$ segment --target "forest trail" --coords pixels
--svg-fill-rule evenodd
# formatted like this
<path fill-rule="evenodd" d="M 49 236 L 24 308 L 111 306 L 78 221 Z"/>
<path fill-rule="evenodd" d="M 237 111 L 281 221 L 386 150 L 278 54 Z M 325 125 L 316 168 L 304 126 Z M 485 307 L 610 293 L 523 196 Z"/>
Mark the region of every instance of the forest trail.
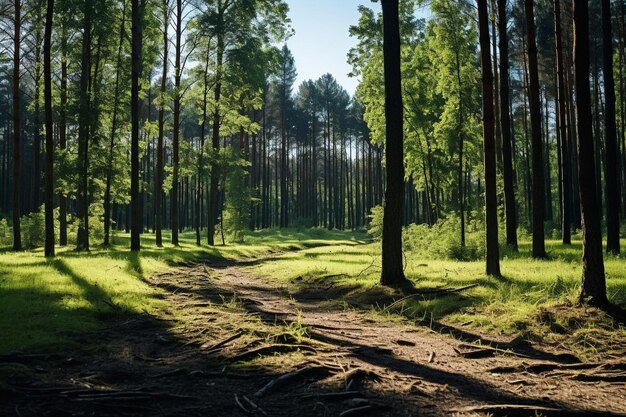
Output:
<path fill-rule="evenodd" d="M 174 313 L 156 319 L 145 314 L 115 320 L 97 337 L 108 345 L 106 353 L 89 348 L 88 341 L 70 357 L 57 355 L 2 358 L 34 369 L 38 378 L 17 380 L 10 395 L 3 391 L 0 411 L 1 415 L 100 416 L 235 416 L 239 415 L 276 416 L 439 416 L 460 415 L 527 416 L 626 415 L 626 363 L 582 363 L 570 354 L 551 347 L 491 338 L 435 322 L 421 325 L 399 320 L 391 320 L 362 309 L 334 307 L 324 299 L 325 287 L 313 288 L 305 294 L 290 293 L 289 286 L 278 287 L 271 279 L 255 276 L 248 267 L 273 258 L 236 261 L 215 259 L 186 264 L 147 280 L 159 288 Z"/>

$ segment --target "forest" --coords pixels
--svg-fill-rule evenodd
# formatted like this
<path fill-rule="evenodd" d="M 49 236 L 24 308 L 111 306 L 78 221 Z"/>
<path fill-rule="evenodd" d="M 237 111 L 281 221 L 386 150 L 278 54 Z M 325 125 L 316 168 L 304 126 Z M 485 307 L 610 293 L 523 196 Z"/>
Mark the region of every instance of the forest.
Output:
<path fill-rule="evenodd" d="M 0 415 L 7 416 L 544 416 L 626 416 L 626 263 L 622 253 L 626 231 L 626 0 L 609 0 L 309 0 L 0 0 Z M 303 81 L 297 56 L 316 53 L 296 43 L 302 11 L 312 19 L 322 10 L 329 16 L 315 30 L 343 34 L 351 46 L 343 52 L 354 92 L 324 55 L 316 57 L 329 71 Z"/>

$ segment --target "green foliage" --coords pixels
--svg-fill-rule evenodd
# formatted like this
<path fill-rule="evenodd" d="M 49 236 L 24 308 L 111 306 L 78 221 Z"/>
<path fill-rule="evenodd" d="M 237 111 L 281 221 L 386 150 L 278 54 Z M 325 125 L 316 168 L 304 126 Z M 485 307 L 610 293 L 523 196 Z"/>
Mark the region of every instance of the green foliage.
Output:
<path fill-rule="evenodd" d="M 2 218 L 1 220 L 0 218 L 0 246 L 7 246 L 11 245 L 13 240 L 12 231 L 6 219 Z"/>
<path fill-rule="evenodd" d="M 224 228 L 234 242 L 242 243 L 244 239 L 244 232 L 249 227 L 252 199 L 249 184 L 249 175 L 248 171 L 250 164 L 245 160 L 240 158 L 239 153 L 231 147 L 220 149 L 220 161 L 225 172 L 226 194 L 226 201 L 224 215 Z"/>
<path fill-rule="evenodd" d="M 430 4 L 431 16 L 427 23 L 414 19 L 414 2 L 404 2 L 400 12 L 402 46 L 401 57 L 404 110 L 404 137 L 406 174 L 420 191 L 428 190 L 432 209 L 444 214 L 460 208 L 459 160 L 463 143 L 462 163 L 464 174 L 468 172 L 473 179 L 480 175 L 482 162 L 480 112 L 479 62 L 476 47 L 478 37 L 471 7 L 467 3 L 450 0 L 433 0 Z M 383 61 L 381 15 L 361 5 L 359 23 L 350 29 L 350 34 L 358 39 L 357 46 L 349 52 L 349 62 L 353 67 L 352 73 L 363 78 L 355 93 L 364 108 L 363 117 L 371 133 L 372 142 L 382 146 L 385 141 L 385 131 Z M 442 199 L 434 197 L 437 187 L 443 190 Z"/>
<path fill-rule="evenodd" d="M 27 248 L 34 248 L 43 246 L 45 242 L 45 223 L 43 205 L 38 212 L 31 213 L 21 218 L 22 245 Z"/>
<path fill-rule="evenodd" d="M 460 218 L 455 214 L 450 214 L 444 219 L 440 219 L 431 227 L 425 224 L 419 225 L 410 225 L 403 234 L 403 242 L 405 249 L 419 256 L 437 259 L 450 259 L 468 261 L 481 259 L 484 255 L 484 227 L 482 221 L 474 221 L 467 225 L 466 243 L 465 246 L 461 246 L 458 232 L 460 229 Z"/>
<path fill-rule="evenodd" d="M 383 229 L 384 207 L 381 205 L 372 207 L 370 214 L 368 215 L 369 221 L 367 232 L 375 241 L 380 241 L 382 238 Z"/>

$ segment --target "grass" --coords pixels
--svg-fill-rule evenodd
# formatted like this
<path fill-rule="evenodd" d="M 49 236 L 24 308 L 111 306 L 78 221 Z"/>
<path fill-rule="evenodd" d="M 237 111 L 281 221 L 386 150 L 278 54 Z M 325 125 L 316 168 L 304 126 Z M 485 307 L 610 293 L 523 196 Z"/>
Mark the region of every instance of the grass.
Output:
<path fill-rule="evenodd" d="M 328 303 L 338 306 L 347 303 L 354 308 L 367 308 L 376 304 L 375 313 L 397 314 L 413 320 L 461 325 L 482 332 L 564 344 L 584 355 L 593 355 L 600 352 L 622 354 L 626 351 L 626 329 L 616 325 L 606 316 L 592 309 L 574 307 L 580 290 L 581 272 L 581 242 L 575 242 L 566 248 L 560 242 L 550 240 L 545 243 L 550 256 L 550 260 L 535 260 L 530 257 L 530 242 L 521 242 L 519 253 L 506 253 L 500 264 L 504 277 L 498 278 L 485 276 L 483 261 L 468 262 L 430 259 L 407 253 L 406 274 L 419 291 L 479 284 L 475 288 L 443 297 L 420 297 L 412 298 L 389 309 L 385 307 L 401 295 L 378 284 L 380 272 L 380 246 L 376 243 L 365 245 L 343 245 L 313 248 L 297 253 L 289 253 L 272 262 L 252 267 L 255 273 L 276 278 L 290 285 L 290 290 L 295 297 L 314 291 L 331 299 Z M 610 256 L 605 259 L 609 299 L 618 306 L 626 307 L 626 259 Z"/>
<path fill-rule="evenodd" d="M 129 238 L 126 234 L 117 235 L 111 248 L 96 247 L 89 253 L 78 253 L 70 249 L 60 249 L 55 260 L 45 259 L 42 249 L 17 253 L 0 249 L 0 354 L 13 351 L 36 352 L 66 349 L 79 341 L 79 336 L 97 331 L 111 316 L 141 314 L 161 315 L 171 313 L 158 290 L 146 283 L 145 278 L 171 267 L 175 263 L 209 256 L 231 258 L 251 257 L 279 251 L 278 258 L 249 267 L 254 273 L 275 279 L 277 286 L 286 287 L 294 298 L 313 294 L 327 299 L 328 307 L 364 309 L 389 319 L 401 317 L 428 323 L 441 322 L 463 326 L 477 333 L 488 333 L 564 344 L 584 355 L 623 354 L 626 349 L 626 331 L 595 310 L 573 307 L 579 291 L 581 269 L 580 260 L 581 242 L 565 247 L 557 241 L 546 241 L 550 259 L 543 261 L 530 259 L 530 242 L 521 242 L 519 254 L 505 251 L 501 266 L 504 278 L 485 277 L 483 261 L 466 262 L 430 259 L 410 253 L 406 254 L 406 274 L 417 289 L 422 290 L 478 285 L 466 291 L 442 297 L 412 298 L 391 308 L 386 307 L 401 294 L 379 284 L 380 264 L 380 247 L 378 243 L 367 243 L 365 234 L 314 229 L 310 230 L 263 231 L 247 234 L 243 244 L 209 247 L 195 245 L 194 233 L 182 233 L 180 247 L 168 245 L 157 249 L 152 235 L 143 235 L 141 252 L 136 254 L 128 252 Z M 614 303 L 626 308 L 626 260 L 618 257 L 609 257 L 605 260 L 609 298 Z"/>
<path fill-rule="evenodd" d="M 146 283 L 145 278 L 168 268 L 175 263 L 210 256 L 230 258 L 250 257 L 273 251 L 301 249 L 305 247 L 333 244 L 349 244 L 364 236 L 319 229 L 305 232 L 296 230 L 282 231 L 265 231 L 249 234 L 244 244 L 210 247 L 195 245 L 195 235 L 191 232 L 182 234 L 179 248 L 168 244 L 161 248 L 156 247 L 154 236 L 147 234 L 142 237 L 142 251 L 138 254 L 129 252 L 129 236 L 125 234 L 116 235 L 110 248 L 94 246 L 90 253 L 78 253 L 69 248 L 58 248 L 57 258 L 45 259 L 42 249 L 14 253 L 5 248 L 0 252 L 0 354 L 13 351 L 34 352 L 59 350 L 77 343 L 77 335 L 96 331 L 108 317 L 117 315 L 146 314 L 158 315 L 168 312 L 168 306 L 160 298 L 157 290 Z M 169 235 L 164 235 L 164 241 L 169 241 Z"/>

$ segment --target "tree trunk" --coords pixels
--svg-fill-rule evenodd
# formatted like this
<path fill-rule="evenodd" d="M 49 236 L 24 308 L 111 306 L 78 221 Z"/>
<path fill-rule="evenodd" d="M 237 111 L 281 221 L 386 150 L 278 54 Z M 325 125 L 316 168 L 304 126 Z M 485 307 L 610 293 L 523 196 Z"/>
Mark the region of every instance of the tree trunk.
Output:
<path fill-rule="evenodd" d="M 544 202 L 545 200 L 545 221 L 553 221 L 552 194 L 552 183 L 551 172 L 550 149 L 549 119 L 549 106 L 548 101 L 547 90 L 546 88 L 544 95 L 545 112 L 544 116 L 545 124 L 545 149 L 544 168 L 545 178 L 544 176 L 545 183 L 544 187 L 545 195 Z"/>
<path fill-rule="evenodd" d="M 381 284 L 386 285 L 403 285 L 406 281 L 403 268 L 402 235 L 402 216 L 404 201 L 403 111 L 401 81 L 401 60 L 398 0 L 382 0 L 384 27 L 384 61 L 385 95 L 386 141 L 386 157 L 387 179 L 385 198 L 382 245 L 382 267 Z"/>
<path fill-rule="evenodd" d="M 84 14 L 82 48 L 80 90 L 80 100 L 78 142 L 78 173 L 77 202 L 76 211 L 79 224 L 77 235 L 77 250 L 89 250 L 89 207 L 88 184 L 88 156 L 91 109 L 89 89 L 91 73 L 91 39 L 92 21 L 91 23 L 92 4 L 90 0 L 85 0 L 84 5 Z"/>
<path fill-rule="evenodd" d="M 61 74 L 60 97 L 59 122 L 59 147 L 62 152 L 66 151 L 67 115 L 66 117 L 67 101 L 67 82 L 68 78 L 67 71 L 68 64 L 67 63 L 68 56 L 67 51 L 67 33 L 64 25 L 61 35 Z M 59 194 L 59 219 L 60 227 L 59 242 L 60 246 L 67 246 L 67 198 L 63 189 Z"/>
<path fill-rule="evenodd" d="M 162 6 L 163 10 L 163 70 L 161 80 L 161 95 L 159 99 L 158 127 L 157 150 L 156 166 L 155 189 L 155 231 L 156 245 L 162 248 L 162 227 L 163 187 L 164 159 L 164 124 L 165 98 L 167 86 L 167 82 L 169 41 L 168 37 L 169 19 L 169 0 L 163 0 Z"/>
<path fill-rule="evenodd" d="M 51 55 L 51 44 L 54 4 L 54 0 L 47 0 L 47 6 L 44 37 L 44 96 L 45 118 L 46 177 L 45 182 L 45 257 L 53 257 L 55 253 L 54 216 L 54 140 L 53 125 L 52 102 L 52 78 Z"/>
<path fill-rule="evenodd" d="M 465 245 L 465 207 L 464 184 L 464 177 L 463 170 L 464 162 L 463 158 L 464 144 L 464 113 L 461 72 L 459 53 L 460 52 L 456 51 L 456 69 L 457 83 L 459 91 L 458 128 L 459 151 L 458 174 L 459 210 L 460 222 L 460 243 L 463 248 Z"/>
<path fill-rule="evenodd" d="M 488 21 L 487 0 L 478 0 L 478 19 L 481 61 L 483 98 L 483 138 L 485 182 L 486 250 L 486 275 L 500 276 L 498 233 L 496 172 L 496 159 L 495 126 L 493 92 L 493 75 L 491 65 L 489 32 Z"/>
<path fill-rule="evenodd" d="M 605 123 L 606 158 L 605 166 L 606 205 L 607 226 L 607 253 L 620 254 L 620 231 L 619 212 L 620 200 L 619 195 L 618 164 L 619 153 L 617 143 L 614 74 L 613 73 L 613 54 L 610 0 L 601 0 L 602 12 L 603 52 L 603 65 L 605 105 L 604 115 Z"/>
<path fill-rule="evenodd" d="M 181 76 L 182 30 L 182 0 L 176 0 L 176 6 L 177 10 L 176 14 L 175 33 L 176 40 L 175 47 L 174 92 L 173 127 L 173 168 L 172 179 L 171 202 L 171 236 L 172 244 L 176 246 L 179 244 L 179 153 L 180 127 L 180 88 Z"/>
<path fill-rule="evenodd" d="M 286 111 L 287 93 L 285 90 L 286 88 L 284 81 L 281 87 L 280 118 L 281 139 L 280 156 L 280 227 L 284 228 L 288 227 L 288 213 L 289 203 L 287 183 L 288 174 L 287 155 Z M 283 65 L 287 65 L 284 62 Z"/>
<path fill-rule="evenodd" d="M 208 245 L 214 246 L 215 222 L 215 218 L 219 208 L 217 196 L 218 191 L 220 171 L 216 160 L 220 146 L 220 117 L 219 105 L 221 97 L 223 62 L 224 49 L 225 47 L 224 34 L 222 30 L 224 24 L 223 19 L 223 15 L 220 10 L 217 33 L 216 65 L 214 94 L 215 110 L 213 115 L 212 138 L 212 146 L 214 154 L 212 159 L 211 168 L 211 177 L 209 194 L 208 221 Z"/>
<path fill-rule="evenodd" d="M 541 102 L 538 72 L 537 51 L 535 37 L 534 10 L 534 0 L 524 0 L 527 34 L 527 40 L 529 71 L 529 102 L 531 122 L 532 148 L 532 228 L 533 232 L 532 249 L 532 257 L 537 258 L 543 258 L 547 256 L 545 249 L 544 224 L 545 216 L 545 194 L 543 152 L 543 144 L 541 127 L 542 123 L 541 116 Z"/>
<path fill-rule="evenodd" d="M 35 31 L 34 50 L 34 86 L 33 109 L 33 120 L 34 124 L 33 141 L 33 168 L 30 212 L 39 212 L 41 203 L 41 138 L 40 107 L 41 63 L 41 31 L 37 23 Z M 36 10 L 36 21 L 41 21 L 41 8 L 39 4 Z"/>
<path fill-rule="evenodd" d="M 574 58 L 576 101 L 578 156 L 578 174 L 579 178 L 583 233 L 582 276 L 582 290 L 580 296 L 581 301 L 600 306 L 607 306 L 605 274 L 602 249 L 601 222 L 599 210 L 596 199 L 597 193 L 596 187 L 594 151 L 594 139 L 592 133 L 592 121 L 589 76 L 589 50 L 588 7 L 587 0 L 574 0 Z"/>
<path fill-rule="evenodd" d="M 21 211 L 20 196 L 20 131 L 21 127 L 20 116 L 20 75 L 21 21 L 21 0 L 15 0 L 14 13 L 14 30 L 13 73 L 13 154 L 12 160 L 13 166 L 13 202 L 12 206 L 13 230 L 13 250 L 17 251 L 22 250 L 20 220 Z"/>
<path fill-rule="evenodd" d="M 502 149 L 502 128 L 499 109 L 501 108 L 500 101 L 501 95 L 499 91 L 501 87 L 500 82 L 500 78 L 498 68 L 498 59 L 497 30 L 496 17 L 498 13 L 497 10 L 496 0 L 491 0 L 491 10 L 492 40 L 491 38 L 493 54 L 492 58 L 493 62 L 494 90 L 494 107 L 495 129 L 496 153 L 496 160 L 499 168 L 501 167 L 503 154 Z"/>
<path fill-rule="evenodd" d="M 202 170 L 204 162 L 204 157 L 203 153 L 205 138 L 205 134 L 207 111 L 208 94 L 209 90 L 209 69 L 210 47 L 210 40 L 207 45 L 207 50 L 204 73 L 203 76 L 203 101 L 201 126 L 200 135 L 200 147 L 198 159 L 197 178 L 198 184 L 197 188 L 195 220 L 196 238 L 196 243 L 199 247 L 201 244 L 200 227 L 201 220 L 202 194 L 201 180 L 202 176 Z"/>
<path fill-rule="evenodd" d="M 111 202 L 111 191 L 113 176 L 113 164 L 115 143 L 115 139 L 117 128 L 118 108 L 120 99 L 120 76 L 121 72 L 123 44 L 125 39 L 126 11 L 126 1 L 123 1 L 122 14 L 122 18 L 120 26 L 120 34 L 117 55 L 116 74 L 114 92 L 114 96 L 113 111 L 111 125 L 111 132 L 109 141 L 107 175 L 106 173 L 104 203 L 104 237 L 103 245 L 106 246 L 110 245 Z"/>
<path fill-rule="evenodd" d="M 560 0 L 554 0 L 555 38 L 556 47 L 557 67 L 558 101 L 559 105 L 558 112 L 559 121 L 558 125 L 560 137 L 560 149 L 559 147 L 561 165 L 560 169 L 561 175 L 560 179 L 562 200 L 560 201 L 561 207 L 561 222 L 562 242 L 567 245 L 571 244 L 571 220 L 572 190 L 570 177 L 571 173 L 567 128 L 567 121 L 566 98 L 564 66 L 561 23 Z"/>
<path fill-rule="evenodd" d="M 500 84 L 499 88 L 500 100 L 500 116 L 502 143 L 502 160 L 505 204 L 506 222 L 506 233 L 507 245 L 516 252 L 518 247 L 517 236 L 517 218 L 513 171 L 512 147 L 511 118 L 509 111 L 510 92 L 509 89 L 509 57 L 507 28 L 506 7 L 507 0 L 498 0 L 499 39 L 500 61 Z"/>
<path fill-rule="evenodd" d="M 132 76 L 131 95 L 131 242 L 130 247 L 131 251 L 140 251 L 140 235 L 141 231 L 140 218 L 139 183 L 139 134 L 140 122 L 139 81 L 141 70 L 142 28 L 141 15 L 140 4 L 140 0 L 132 0 L 131 12 L 132 16 L 131 20 L 132 48 L 131 56 L 132 66 L 131 72 Z"/>

